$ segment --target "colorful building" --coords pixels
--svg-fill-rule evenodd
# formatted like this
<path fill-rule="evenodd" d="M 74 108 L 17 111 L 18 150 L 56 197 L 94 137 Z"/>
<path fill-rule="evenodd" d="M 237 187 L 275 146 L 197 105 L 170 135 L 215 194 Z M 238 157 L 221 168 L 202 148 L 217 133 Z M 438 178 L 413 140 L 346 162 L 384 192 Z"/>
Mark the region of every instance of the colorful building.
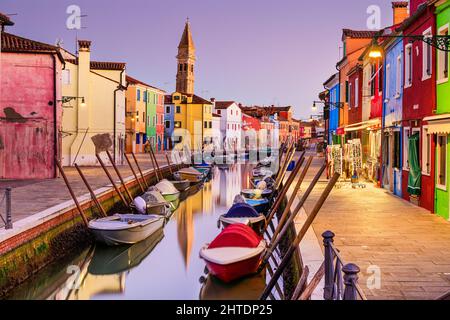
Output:
<path fill-rule="evenodd" d="M 99 165 L 95 153 L 100 153 L 105 163 L 109 163 L 109 158 L 101 151 L 110 150 L 116 163 L 124 164 L 125 140 L 125 132 L 126 76 L 126 63 L 91 61 L 91 41 L 78 40 L 78 56 L 63 50 L 66 63 L 62 78 L 63 101 L 67 96 L 70 100 L 63 104 L 62 131 L 62 160 L 64 165 L 71 166 L 75 163 L 84 166 L 92 166 Z"/>
<path fill-rule="evenodd" d="M 450 185 L 448 169 L 450 166 L 449 141 L 450 129 L 450 84 L 448 75 L 449 57 L 449 53 L 441 50 L 436 51 L 436 63 L 435 67 L 437 88 L 436 89 L 436 116 L 427 117 L 423 120 L 428 122 L 428 134 L 434 135 L 436 140 L 435 183 L 435 212 L 440 216 L 449 220 L 449 203 L 450 199 L 449 195 Z M 434 6 L 436 17 L 436 35 L 448 35 L 450 22 L 450 1 L 431 1 L 430 5 Z"/>
<path fill-rule="evenodd" d="M 165 107 L 164 109 L 165 102 L 165 98 L 166 92 L 162 90 L 151 86 L 146 88 L 145 92 L 143 93 L 143 97 L 146 103 L 147 118 L 146 127 L 146 131 L 149 138 L 150 143 L 155 151 L 162 151 L 164 148 L 164 129 Z"/>
<path fill-rule="evenodd" d="M 62 106 L 61 82 L 62 68 L 64 61 L 58 47 L 28 39 L 4 32 L 4 27 L 14 25 L 7 16 L 0 14 L 0 36 L 1 40 L 0 63 L 0 179 L 49 179 L 58 176 L 54 157 L 61 158 L 61 128 Z"/>
<path fill-rule="evenodd" d="M 406 37 L 403 42 L 404 50 L 404 66 L 403 113 L 403 134 L 404 158 L 402 182 L 402 193 L 405 200 L 414 202 L 432 212 L 434 211 L 435 195 L 435 141 L 428 130 L 428 123 L 422 119 L 433 115 L 436 108 L 436 52 L 431 46 L 421 41 L 412 42 Z M 397 30 L 409 35 L 425 35 L 436 34 L 436 23 L 434 6 L 429 5 L 423 0 L 411 0 L 410 5 L 411 17 L 404 21 Z M 410 144 L 418 152 L 408 152 Z M 408 182 L 420 179 L 414 187 Z M 418 135 L 418 145 L 411 139 Z M 418 168 L 411 169 L 411 164 L 419 164 Z"/>
<path fill-rule="evenodd" d="M 221 116 L 220 134 L 221 146 L 223 149 L 232 151 L 241 149 L 242 123 L 242 112 L 237 103 L 233 101 L 215 101 L 215 99 L 211 99 L 214 108 L 214 112 Z"/>
<path fill-rule="evenodd" d="M 222 137 L 221 131 L 221 127 L 222 117 L 221 115 L 217 113 L 213 113 L 213 120 L 212 127 L 213 135 L 213 139 L 212 143 L 213 143 L 215 149 L 221 149 L 222 145 L 222 140 L 221 135 Z"/>
<path fill-rule="evenodd" d="M 363 78 L 362 65 L 358 63 L 351 69 L 347 75 L 349 80 L 349 90 L 348 113 L 348 126 L 344 129 L 349 139 L 362 139 L 362 130 L 359 130 L 359 127 L 362 123 L 362 80 Z"/>
<path fill-rule="evenodd" d="M 247 151 L 254 150 L 258 150 L 259 144 L 259 132 L 261 128 L 260 122 L 257 118 L 247 114 L 243 110 L 242 116 L 243 144 L 245 150 Z"/>
<path fill-rule="evenodd" d="M 337 131 L 339 127 L 339 108 L 336 106 L 341 102 L 340 98 L 340 94 L 339 73 L 336 73 L 329 78 L 323 85 L 328 90 L 329 94 L 329 106 L 325 111 L 328 115 L 328 140 L 329 138 L 328 144 L 336 144 L 340 142 L 339 136 L 337 135 Z"/>
<path fill-rule="evenodd" d="M 174 127 L 174 105 L 172 102 L 172 96 L 170 95 L 165 95 L 165 101 L 164 106 L 165 110 L 164 119 L 164 149 L 167 150 L 171 150 L 173 147 L 174 143 L 173 139 Z"/>

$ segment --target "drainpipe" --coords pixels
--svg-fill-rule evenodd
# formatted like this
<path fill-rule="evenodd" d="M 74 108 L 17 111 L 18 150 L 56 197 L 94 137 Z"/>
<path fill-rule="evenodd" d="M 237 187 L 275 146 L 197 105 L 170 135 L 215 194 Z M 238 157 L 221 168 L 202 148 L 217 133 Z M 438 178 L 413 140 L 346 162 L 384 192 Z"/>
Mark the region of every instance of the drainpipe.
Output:
<path fill-rule="evenodd" d="M 54 162 L 53 171 L 53 175 L 56 179 L 58 175 L 56 165 L 56 156 L 59 160 L 58 154 L 59 156 L 58 147 L 58 134 L 57 129 L 58 131 L 57 120 L 57 110 L 58 106 L 56 90 L 57 90 L 57 81 L 56 76 L 57 78 L 56 65 L 56 59 L 55 55 L 52 55 L 53 65 L 53 106 L 54 130 L 53 137 L 54 141 L 53 146 L 54 144 L 54 153 L 53 164 Z"/>
<path fill-rule="evenodd" d="M 121 71 L 120 76 L 120 83 L 118 87 L 114 90 L 114 104 L 113 117 L 114 121 L 113 128 L 113 157 L 115 164 L 116 162 L 116 117 L 117 119 L 116 112 L 117 97 L 116 95 L 118 91 L 122 91 L 126 89 L 126 87 L 122 85 L 123 74 L 125 71 L 125 69 Z"/>

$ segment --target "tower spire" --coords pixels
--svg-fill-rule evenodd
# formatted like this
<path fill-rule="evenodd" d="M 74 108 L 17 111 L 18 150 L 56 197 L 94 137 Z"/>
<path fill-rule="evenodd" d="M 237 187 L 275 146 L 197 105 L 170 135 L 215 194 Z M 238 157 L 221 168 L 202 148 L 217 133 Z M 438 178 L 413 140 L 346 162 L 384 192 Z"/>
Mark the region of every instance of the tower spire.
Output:
<path fill-rule="evenodd" d="M 194 67 L 196 59 L 195 52 L 195 46 L 193 40 L 191 28 L 189 18 L 187 18 L 184 29 L 178 48 L 178 56 L 177 54 L 178 65 L 176 91 L 181 93 L 192 94 L 194 93 L 194 83 L 195 79 L 194 74 Z"/>

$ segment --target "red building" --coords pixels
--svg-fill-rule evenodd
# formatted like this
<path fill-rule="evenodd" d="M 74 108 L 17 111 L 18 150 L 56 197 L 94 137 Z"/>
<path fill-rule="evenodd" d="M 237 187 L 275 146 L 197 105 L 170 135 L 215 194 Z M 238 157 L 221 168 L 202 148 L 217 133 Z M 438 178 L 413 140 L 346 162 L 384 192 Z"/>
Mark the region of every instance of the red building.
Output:
<path fill-rule="evenodd" d="M 242 113 L 242 128 L 244 136 L 244 140 L 243 142 L 246 150 L 254 150 L 258 149 L 258 145 L 259 131 L 261 130 L 261 126 L 260 121 L 256 118 L 251 116 L 244 113 Z"/>
<path fill-rule="evenodd" d="M 431 150 L 435 150 L 434 141 L 427 131 L 427 124 L 421 119 L 435 114 L 433 112 L 436 108 L 436 76 L 434 71 L 436 64 L 436 50 L 421 41 L 411 43 L 406 37 L 404 43 L 405 63 L 404 67 L 405 73 L 405 82 L 403 94 L 403 128 L 404 158 L 402 178 L 402 193 L 405 200 L 410 200 L 408 189 L 409 165 L 407 151 L 408 137 L 416 133 L 420 134 L 419 145 L 419 162 L 422 169 L 421 194 L 419 198 L 419 205 L 433 212 L 435 196 L 434 180 L 435 174 L 434 170 L 435 154 Z M 397 30 L 409 35 L 436 35 L 436 24 L 433 6 L 428 6 L 424 0 L 412 0 L 410 4 L 411 8 L 411 17 L 403 22 Z"/>
<path fill-rule="evenodd" d="M 362 65 L 358 63 L 348 72 L 349 90 L 348 115 L 348 125 L 350 126 L 362 123 L 362 102 L 363 96 L 362 92 L 363 74 L 363 70 Z M 361 138 L 361 131 L 357 130 L 349 131 L 348 133 L 351 139 Z"/>
<path fill-rule="evenodd" d="M 0 28 L 1 46 L 0 57 L 1 67 L 0 90 L 0 179 L 42 179 L 55 178 L 57 174 L 55 162 L 55 156 L 60 157 L 62 108 L 61 103 L 61 71 L 64 60 L 57 47 L 10 34 L 3 31 L 3 25 L 8 25 L 0 14 Z"/>

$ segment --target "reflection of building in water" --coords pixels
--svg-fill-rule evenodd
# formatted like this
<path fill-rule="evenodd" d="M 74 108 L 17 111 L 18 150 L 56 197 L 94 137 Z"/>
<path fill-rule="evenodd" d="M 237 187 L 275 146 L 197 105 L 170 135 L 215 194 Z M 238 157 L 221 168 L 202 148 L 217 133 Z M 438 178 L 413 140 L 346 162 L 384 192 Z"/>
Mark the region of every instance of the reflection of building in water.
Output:
<path fill-rule="evenodd" d="M 202 210 L 201 212 L 206 215 L 212 215 L 214 211 L 214 204 L 212 200 L 212 186 L 211 182 L 207 183 L 206 183 L 200 193 L 201 193 L 202 205 Z"/>
<path fill-rule="evenodd" d="M 180 250 L 182 254 L 186 269 L 188 269 L 194 238 L 194 228 L 192 208 L 192 198 L 188 198 L 188 199 L 180 204 L 179 208 L 176 213 L 177 225 L 177 234 Z"/>
<path fill-rule="evenodd" d="M 214 173 L 213 178 L 211 182 L 210 181 L 211 187 L 211 191 L 212 197 L 211 201 L 214 206 L 216 206 L 220 205 L 221 191 L 220 187 L 221 181 L 221 170 L 219 170 L 216 166 L 214 169 L 213 167 Z"/>
<path fill-rule="evenodd" d="M 224 207 L 229 208 L 233 205 L 234 198 L 241 193 L 242 185 L 241 165 L 234 165 L 230 166 L 229 170 L 220 170 L 220 205 Z"/>

